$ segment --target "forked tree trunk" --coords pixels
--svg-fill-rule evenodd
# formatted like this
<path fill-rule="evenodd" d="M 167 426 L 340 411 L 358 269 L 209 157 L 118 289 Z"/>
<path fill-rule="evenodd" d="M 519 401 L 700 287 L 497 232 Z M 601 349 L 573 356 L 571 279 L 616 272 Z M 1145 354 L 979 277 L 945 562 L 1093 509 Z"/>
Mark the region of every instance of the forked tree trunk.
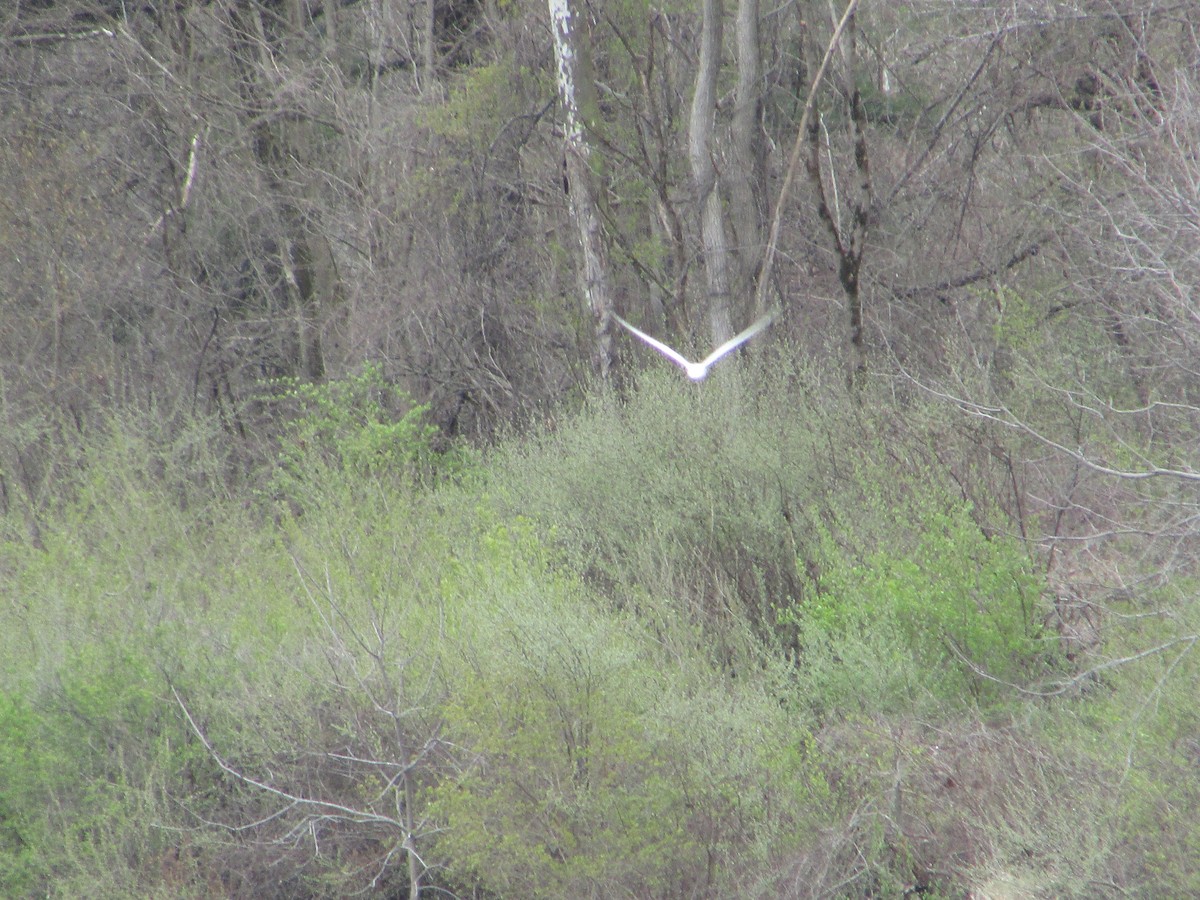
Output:
<path fill-rule="evenodd" d="M 851 383 L 855 383 L 866 370 L 860 276 L 870 221 L 872 195 L 865 113 L 855 78 L 857 66 L 857 33 L 853 2 L 842 17 L 840 39 L 835 27 L 835 42 L 843 57 L 843 89 L 848 102 L 847 135 L 853 149 L 854 177 L 846 196 L 850 203 L 845 211 L 838 199 L 842 192 L 836 190 L 837 170 L 830 164 L 827 178 L 822 175 L 821 128 L 817 117 L 808 122 L 809 156 L 807 168 L 811 185 L 818 199 L 818 214 L 831 236 L 839 262 L 839 280 L 847 302 L 848 320 L 847 364 Z"/>

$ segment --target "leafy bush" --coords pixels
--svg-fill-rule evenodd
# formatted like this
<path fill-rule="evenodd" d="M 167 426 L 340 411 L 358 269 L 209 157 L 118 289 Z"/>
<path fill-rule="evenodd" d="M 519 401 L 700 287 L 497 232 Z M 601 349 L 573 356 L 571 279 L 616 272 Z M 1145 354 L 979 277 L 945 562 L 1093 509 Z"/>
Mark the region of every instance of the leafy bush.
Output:
<path fill-rule="evenodd" d="M 617 606 L 632 604 L 650 617 L 683 613 L 707 628 L 706 645 L 725 663 L 755 644 L 791 650 L 808 676 L 823 679 L 813 699 L 820 706 L 858 705 L 864 680 L 883 692 L 875 699 L 893 705 L 928 690 L 938 701 L 968 693 L 996 697 L 985 676 L 1020 682 L 1033 676 L 1048 650 L 1040 634 L 1040 583 L 1024 545 L 999 535 L 989 538 L 955 484 L 935 466 L 921 430 L 908 422 L 936 421 L 935 412 L 917 404 L 893 414 L 877 395 L 856 397 L 807 373 L 786 370 L 772 361 L 766 385 L 734 368 L 697 389 L 675 377 L 652 375 L 622 403 L 605 397 L 557 431 L 504 452 L 492 487 L 504 506 L 548 525 L 545 534 L 564 555 L 564 564 L 587 575 Z"/>
<path fill-rule="evenodd" d="M 23 896 L 31 893 L 44 874 L 41 856 L 49 836 L 38 812 L 44 795 L 41 784 L 43 760 L 37 748 L 37 716 L 23 697 L 0 691 L 0 884 L 10 895 Z"/>
<path fill-rule="evenodd" d="M 449 587 L 459 607 L 452 646 L 445 659 L 447 682 L 446 735 L 458 748 L 458 774 L 431 789 L 431 807 L 445 829 L 434 845 L 453 883 L 505 896 L 709 895 L 730 889 L 741 872 L 735 860 L 803 834 L 816 779 L 811 766 L 785 749 L 805 742 L 802 720 L 789 717 L 767 678 L 749 675 L 739 683 L 727 683 L 702 660 L 663 659 L 662 646 L 635 617 L 598 606 L 576 581 L 552 575 L 534 531 L 520 525 L 501 528 L 485 538 L 480 557 L 462 563 Z"/>
<path fill-rule="evenodd" d="M 194 766 L 193 748 L 167 685 L 221 695 L 239 676 L 249 631 L 235 626 L 259 619 L 270 598 L 256 597 L 257 611 L 228 588 L 240 558 L 251 552 L 257 541 L 217 479 L 204 480 L 206 452 L 189 431 L 174 445 L 118 419 L 79 452 L 85 464 L 43 525 L 41 549 L 13 541 L 0 545 L 0 566 L 5 572 L 0 620 L 0 743 L 25 748 L 0 758 L 0 835 L 0 871 L 5 895 L 40 894 L 128 896 L 152 894 L 158 863 L 170 854 L 178 809 L 165 798 L 175 779 Z M 258 570 L 269 579 L 271 570 L 259 561 Z M 184 859 L 176 867 L 191 872 Z"/>
<path fill-rule="evenodd" d="M 710 626 L 707 642 L 717 655 L 735 655 L 746 625 L 768 641 L 775 627 L 773 606 L 796 598 L 801 588 L 795 565 L 820 514 L 825 450 L 824 415 L 814 408 L 807 376 L 780 366 L 765 389 L 734 368 L 696 388 L 670 371 L 650 373 L 623 401 L 612 395 L 596 397 L 582 413 L 562 423 L 556 431 L 500 449 L 491 490 L 502 509 L 528 516 L 562 554 L 564 566 L 583 574 L 617 605 L 640 603 L 652 617 L 654 603 L 669 604 L 670 612 Z"/>
<path fill-rule="evenodd" d="M 803 606 L 793 606 L 784 613 L 785 620 L 796 622 L 802 635 L 799 666 L 812 681 L 812 694 L 833 709 L 869 712 L 911 710 L 931 699 L 942 705 L 971 698 L 980 703 L 1001 695 L 997 682 L 1024 683 L 1042 675 L 1049 648 L 1040 625 L 1040 582 L 1023 547 L 1001 536 L 987 538 L 970 517 L 970 508 L 962 504 L 947 510 L 922 504 L 904 511 L 905 532 L 892 548 L 874 550 L 861 563 L 827 544 L 818 584 Z"/>
<path fill-rule="evenodd" d="M 425 420 L 430 407 L 414 404 L 405 392 L 387 381 L 378 365 L 368 364 L 356 375 L 320 383 L 308 383 L 286 378 L 275 382 L 282 391 L 280 402 L 294 410 L 286 428 L 272 485 L 276 494 L 298 503 L 330 478 L 358 480 L 367 483 L 416 481 L 435 471 L 446 475 L 457 470 L 464 459 L 457 450 L 438 455 L 432 447 L 438 430 Z"/>

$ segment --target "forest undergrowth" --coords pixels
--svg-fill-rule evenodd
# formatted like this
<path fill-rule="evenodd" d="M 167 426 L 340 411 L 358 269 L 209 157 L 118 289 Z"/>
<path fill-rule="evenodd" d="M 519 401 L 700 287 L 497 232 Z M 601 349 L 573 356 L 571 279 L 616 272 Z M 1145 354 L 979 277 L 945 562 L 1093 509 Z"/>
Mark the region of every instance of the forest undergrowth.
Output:
<path fill-rule="evenodd" d="M 233 479 L 220 425 L 196 421 L 170 435 L 131 413 L 77 439 L 73 469 L 42 512 L 35 541 L 23 516 L 8 515 L 0 548 L 0 883 L 6 896 L 273 897 L 407 896 L 556 897 L 1179 896 L 1196 890 L 1195 620 L 1183 578 L 1107 599 L 1068 594 L 1001 494 L 987 490 L 1019 435 L 964 430 L 962 412 L 881 378 L 855 390 L 770 352 L 736 363 L 698 387 L 662 371 L 644 372 L 622 397 L 600 389 L 538 434 L 508 436 L 488 450 L 435 448 L 424 414 L 373 370 L 317 388 L 278 383 L 268 393 L 289 422 L 260 468 Z"/>

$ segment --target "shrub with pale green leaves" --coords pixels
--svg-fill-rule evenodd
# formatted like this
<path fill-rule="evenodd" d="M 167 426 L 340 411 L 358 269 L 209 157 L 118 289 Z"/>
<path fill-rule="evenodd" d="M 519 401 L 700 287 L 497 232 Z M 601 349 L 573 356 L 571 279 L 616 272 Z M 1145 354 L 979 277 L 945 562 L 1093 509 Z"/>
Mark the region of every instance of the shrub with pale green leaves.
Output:
<path fill-rule="evenodd" d="M 960 891 L 1008 874 L 1046 894 L 1081 897 L 1101 882 L 1167 895 L 1192 888 L 1191 695 L 1194 619 L 1129 611 L 1125 645 L 1104 646 L 1113 659 L 1161 641 L 1163 650 L 1106 669 L 1073 692 L 1023 705 L 1015 688 L 1054 684 L 1057 642 L 1042 635 L 1041 579 L 1024 544 L 994 525 L 1002 510 L 971 505 L 929 449 L 939 412 L 916 401 L 897 413 L 866 384 L 858 391 L 765 361 L 765 374 L 738 360 L 701 387 L 651 374 L 624 399 L 602 394 L 554 432 L 508 443 L 461 478 L 430 478 L 456 457 L 433 458 L 428 427 L 376 374 L 295 391 L 292 423 L 268 505 L 229 495 L 198 431 L 176 442 L 120 422 L 77 452 L 82 465 L 46 514 L 39 548 L 8 526 L 0 555 L 0 893 L 17 896 L 342 896 L 367 890 L 501 896 L 799 897 Z M 1179 577 L 1163 607 L 1184 611 L 1195 587 Z"/>
<path fill-rule="evenodd" d="M 739 860 L 792 845 L 806 837 L 822 782 L 811 761 L 789 751 L 809 739 L 803 720 L 790 715 L 776 689 L 787 681 L 767 670 L 729 683 L 701 657 L 667 658 L 666 647 L 637 616 L 613 611 L 573 579 L 553 574 L 532 528 L 517 523 L 484 536 L 474 559 L 459 558 L 446 603 L 459 611 L 447 616 L 449 640 L 442 658 L 447 683 L 444 736 L 456 747 L 456 773 L 429 789 L 430 809 L 443 826 L 433 845 L 452 882 L 498 895 L 535 897 L 715 895 L 734 891 L 742 875 Z"/>

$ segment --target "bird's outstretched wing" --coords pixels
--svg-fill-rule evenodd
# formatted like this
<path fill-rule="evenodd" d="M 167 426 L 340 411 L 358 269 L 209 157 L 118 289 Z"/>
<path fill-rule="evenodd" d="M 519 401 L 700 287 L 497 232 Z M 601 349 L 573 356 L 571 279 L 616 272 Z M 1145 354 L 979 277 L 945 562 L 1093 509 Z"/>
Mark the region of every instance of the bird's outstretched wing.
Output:
<path fill-rule="evenodd" d="M 613 317 L 623 326 L 632 333 L 686 370 L 690 371 L 694 364 L 669 346 L 645 333 L 630 324 L 622 318 L 614 313 Z"/>
<path fill-rule="evenodd" d="M 771 323 L 778 312 L 771 312 L 761 318 L 737 335 L 722 344 L 700 363 L 705 368 L 709 367 L 719 359 L 756 335 Z"/>
<path fill-rule="evenodd" d="M 773 321 L 779 311 L 775 310 L 764 316 L 742 332 L 722 344 L 700 363 L 690 361 L 669 346 L 636 328 L 614 313 L 613 316 L 622 326 L 683 368 L 690 379 L 697 382 L 703 380 L 707 375 L 709 367 L 722 357 L 753 337 Z"/>

